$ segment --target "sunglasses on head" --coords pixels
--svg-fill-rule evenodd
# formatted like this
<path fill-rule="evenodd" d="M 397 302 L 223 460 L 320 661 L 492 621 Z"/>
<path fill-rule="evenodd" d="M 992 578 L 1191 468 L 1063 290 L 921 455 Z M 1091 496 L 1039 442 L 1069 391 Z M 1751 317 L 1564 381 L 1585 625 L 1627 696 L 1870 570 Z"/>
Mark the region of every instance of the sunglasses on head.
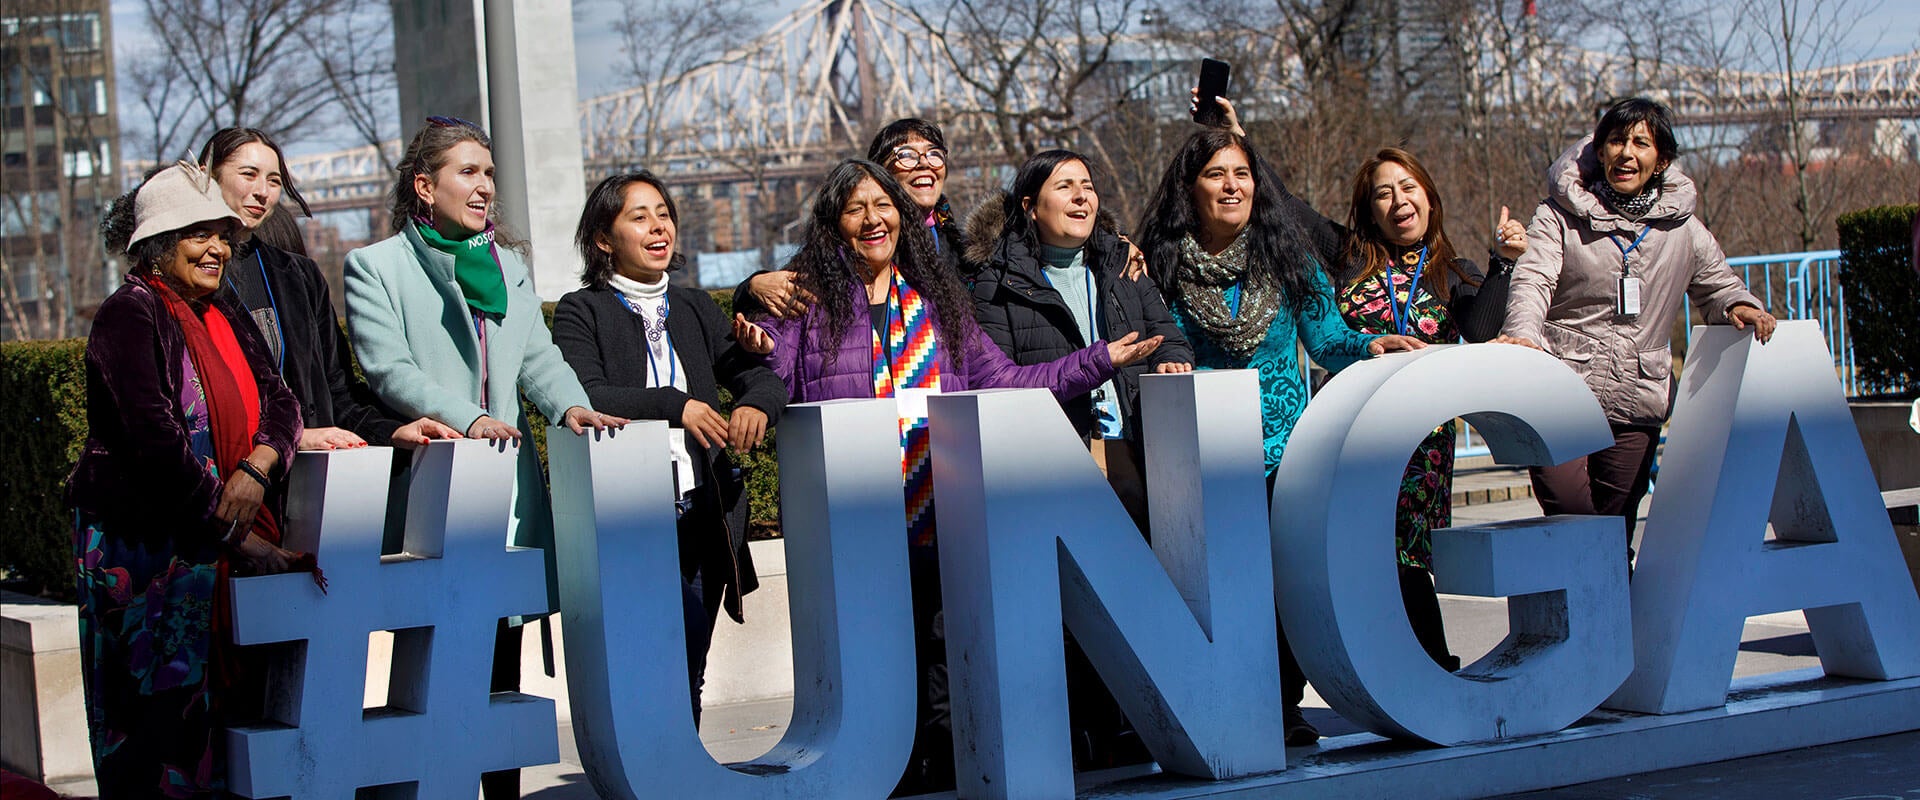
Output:
<path fill-rule="evenodd" d="M 427 123 L 434 127 L 465 127 L 478 129 L 479 125 L 458 117 L 435 115 L 431 115 L 426 118 Z"/>

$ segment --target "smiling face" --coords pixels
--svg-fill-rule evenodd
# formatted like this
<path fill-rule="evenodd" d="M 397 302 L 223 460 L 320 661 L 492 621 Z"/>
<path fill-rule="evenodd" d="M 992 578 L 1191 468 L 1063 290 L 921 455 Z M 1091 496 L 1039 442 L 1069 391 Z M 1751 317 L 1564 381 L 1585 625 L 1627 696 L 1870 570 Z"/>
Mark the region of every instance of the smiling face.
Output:
<path fill-rule="evenodd" d="M 283 190 L 284 179 L 279 158 L 269 146 L 260 142 L 249 142 L 239 147 L 214 169 L 223 199 L 240 218 L 244 226 L 250 230 L 256 228 L 276 207 Z"/>
<path fill-rule="evenodd" d="M 1372 181 L 1372 216 L 1385 240 L 1399 247 L 1409 247 L 1423 240 L 1429 228 L 1431 209 L 1428 193 L 1416 178 L 1401 164 L 1387 160 L 1374 170 Z"/>
<path fill-rule="evenodd" d="M 1022 203 L 1034 223 L 1041 243 L 1055 247 L 1077 248 L 1083 245 L 1091 234 L 1098 210 L 1098 197 L 1086 165 L 1078 160 L 1067 160 L 1057 165 L 1033 197 L 1022 198 Z"/>
<path fill-rule="evenodd" d="M 896 248 L 901 221 L 900 211 L 879 183 L 871 178 L 865 178 L 855 187 L 842 207 L 839 222 L 839 230 L 849 250 L 870 270 L 884 269 L 891 261 Z"/>
<path fill-rule="evenodd" d="M 435 228 L 448 238 L 463 239 L 486 229 L 494 193 L 494 164 L 488 148 L 466 139 L 445 151 L 443 165 L 431 175 L 415 175 L 414 190 L 422 202 L 430 206 Z"/>
<path fill-rule="evenodd" d="M 926 154 L 937 151 L 935 146 L 925 138 L 916 135 L 908 138 L 894 150 L 886 165 L 889 172 L 903 185 L 914 202 L 924 212 L 934 208 L 943 194 L 947 173 L 944 151 L 938 151 L 938 156 L 931 159 Z M 909 168 L 901 157 L 903 151 L 910 151 L 915 164 Z M 940 161 L 938 166 L 931 164 L 934 159 Z"/>
<path fill-rule="evenodd" d="M 204 297 L 220 287 L 224 266 L 231 254 L 230 239 L 232 228 L 230 221 L 219 220 L 199 223 L 182 230 L 180 240 L 171 253 L 158 267 L 165 279 L 185 299 L 192 300 Z"/>
<path fill-rule="evenodd" d="M 1647 122 L 1641 120 L 1631 126 L 1614 130 L 1599 147 L 1599 156 L 1605 179 L 1614 191 L 1628 197 L 1638 195 L 1653 177 L 1665 170 L 1670 163 L 1659 155 L 1652 130 Z"/>
<path fill-rule="evenodd" d="M 1203 234 L 1209 239 L 1222 239 L 1223 246 L 1247 226 L 1251 217 L 1254 188 L 1254 176 L 1248 159 L 1244 151 L 1236 146 L 1221 148 L 1202 168 L 1191 189 L 1194 207 Z"/>
<path fill-rule="evenodd" d="M 636 181 L 624 189 L 624 204 L 619 216 L 613 222 L 610 232 L 599 236 L 597 244 L 601 250 L 612 256 L 615 269 L 623 277 L 649 284 L 657 283 L 670 267 L 677 233 L 676 225 L 666 199 L 656 187 L 643 181 Z"/>

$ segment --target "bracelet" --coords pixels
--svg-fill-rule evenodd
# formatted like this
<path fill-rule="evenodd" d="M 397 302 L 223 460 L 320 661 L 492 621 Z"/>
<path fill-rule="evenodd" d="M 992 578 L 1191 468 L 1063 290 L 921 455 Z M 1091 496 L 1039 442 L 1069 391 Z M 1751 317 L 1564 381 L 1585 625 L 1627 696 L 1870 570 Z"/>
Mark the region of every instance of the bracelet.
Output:
<path fill-rule="evenodd" d="M 243 458 L 236 465 L 237 470 L 250 476 L 264 488 L 271 488 L 271 480 L 249 461 Z"/>

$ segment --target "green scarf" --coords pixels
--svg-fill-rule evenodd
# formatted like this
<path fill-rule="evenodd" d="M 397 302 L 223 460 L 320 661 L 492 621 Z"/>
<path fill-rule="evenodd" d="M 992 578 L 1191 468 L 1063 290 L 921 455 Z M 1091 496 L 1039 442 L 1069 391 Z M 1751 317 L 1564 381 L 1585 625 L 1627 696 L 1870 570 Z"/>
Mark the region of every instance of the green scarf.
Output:
<path fill-rule="evenodd" d="M 508 296 L 503 274 L 493 248 L 493 231 L 491 226 L 486 230 L 462 240 L 448 240 L 431 226 L 416 223 L 415 227 L 425 242 L 435 249 L 453 256 L 455 264 L 455 278 L 467 305 L 478 311 L 503 316 L 508 306 Z"/>

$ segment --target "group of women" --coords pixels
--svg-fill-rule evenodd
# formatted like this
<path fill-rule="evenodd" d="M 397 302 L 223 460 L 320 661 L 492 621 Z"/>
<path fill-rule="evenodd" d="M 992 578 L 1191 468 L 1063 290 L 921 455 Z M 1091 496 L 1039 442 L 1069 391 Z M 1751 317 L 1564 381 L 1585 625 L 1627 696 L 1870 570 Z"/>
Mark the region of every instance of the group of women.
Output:
<path fill-rule="evenodd" d="M 277 146 L 262 132 L 237 127 L 216 133 L 199 160 L 155 173 L 102 223 L 110 247 L 127 255 L 126 283 L 100 307 L 87 350 L 89 440 L 71 480 L 89 717 L 102 797 L 203 796 L 223 788 L 223 727 L 264 715 L 260 657 L 230 644 L 225 576 L 305 570 L 324 586 L 323 563 L 280 547 L 287 475 L 299 451 L 460 438 L 520 441 L 527 425 L 521 398 L 577 434 L 648 418 L 671 422 L 692 713 L 697 722 L 706 650 L 720 611 L 741 619 L 740 597 L 757 586 L 745 534 L 744 481 L 731 456 L 758 446 L 787 403 L 850 398 L 897 398 L 920 689 L 915 752 L 901 794 L 953 785 L 926 394 L 992 387 L 1049 388 L 1146 534 L 1139 408 L 1141 376 L 1209 367 L 1258 371 L 1269 481 L 1309 395 L 1298 349 L 1331 371 L 1368 357 L 1466 338 L 1545 347 L 1589 380 L 1615 424 L 1616 447 L 1534 475 L 1548 513 L 1623 514 L 1631 522 L 1665 406 L 1668 331 L 1681 292 L 1690 293 L 1709 318 L 1771 334 L 1773 320 L 1744 289 L 1692 212 L 1693 186 L 1679 171 L 1666 109 L 1639 98 L 1616 104 L 1550 172 L 1552 194 L 1527 225 L 1502 213 L 1487 271 L 1460 255 L 1446 235 L 1440 190 L 1414 155 L 1387 147 L 1357 170 L 1344 228 L 1311 212 L 1236 129 L 1205 129 L 1186 138 L 1129 237 L 1099 203 L 1103 179 L 1091 160 L 1065 149 L 1038 153 L 962 227 L 945 195 L 949 150 L 938 126 L 911 118 L 880 130 L 866 156 L 837 164 L 817 189 L 793 260 L 742 285 L 731 321 L 706 293 L 670 286 L 681 220 L 669 186 L 645 171 L 612 176 L 592 190 L 575 235 L 585 286 L 560 300 L 549 332 L 516 242 L 495 224 L 490 140 L 476 124 L 435 116 L 413 137 L 396 172 L 391 237 L 347 256 L 345 333 L 315 263 L 255 236 L 286 199 L 302 204 Z M 1430 574 L 1428 533 L 1449 524 L 1453 426 L 1437 428 L 1408 462 L 1395 530 L 1404 603 L 1428 655 L 1453 670 Z M 1140 756 L 1109 697 L 1075 698 L 1076 759 L 1092 767 Z M 551 548 L 551 513 L 534 448 L 520 447 L 509 533 L 513 544 Z M 1305 684 L 1281 634 L 1288 745 L 1308 744 L 1319 735 L 1298 711 Z M 521 632 L 502 620 L 493 670 L 496 691 L 518 687 Z M 517 773 L 484 776 L 487 798 L 517 796 Z M 1637 280 L 1632 308 L 1613 290 Z"/>

